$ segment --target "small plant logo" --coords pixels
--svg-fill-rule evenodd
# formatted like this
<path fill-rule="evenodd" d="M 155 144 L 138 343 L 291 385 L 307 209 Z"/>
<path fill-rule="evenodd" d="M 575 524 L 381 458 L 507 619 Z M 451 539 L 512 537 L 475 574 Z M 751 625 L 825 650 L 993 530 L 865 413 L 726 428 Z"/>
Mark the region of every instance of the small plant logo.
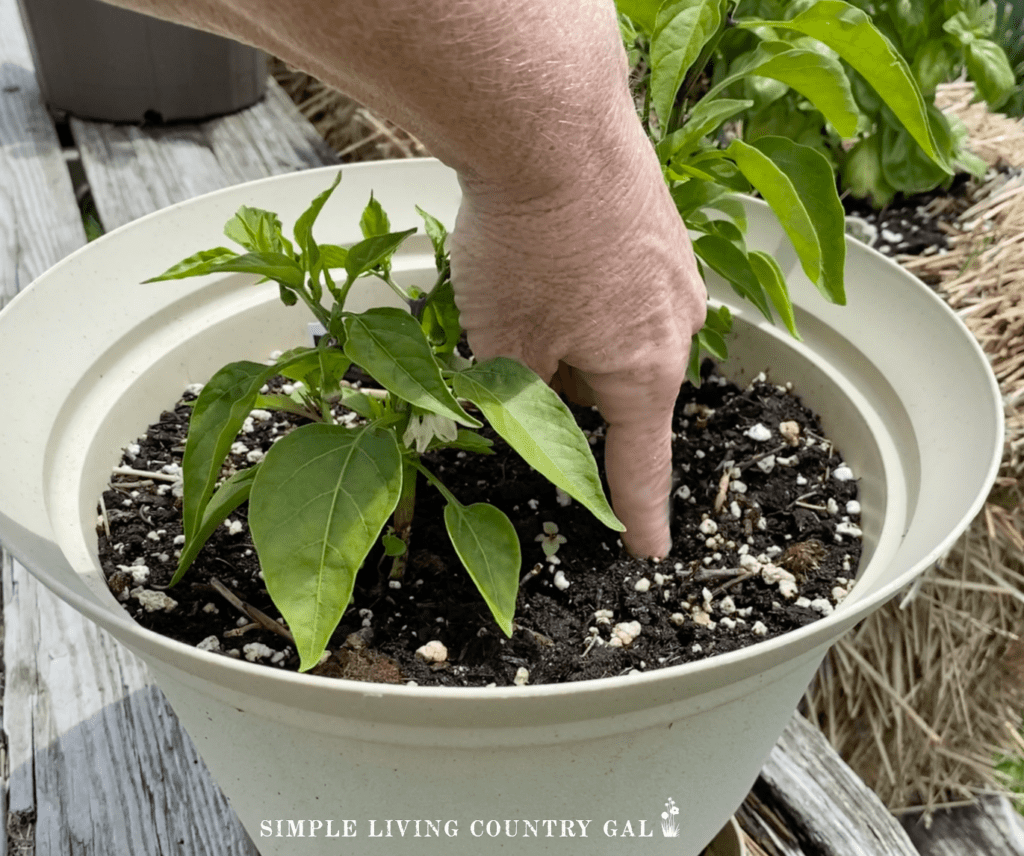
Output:
<path fill-rule="evenodd" d="M 676 818 L 679 813 L 679 809 L 672 798 L 669 798 L 665 804 L 665 810 L 661 814 L 661 824 L 662 832 L 664 837 L 678 837 L 679 833 L 679 826 Z"/>

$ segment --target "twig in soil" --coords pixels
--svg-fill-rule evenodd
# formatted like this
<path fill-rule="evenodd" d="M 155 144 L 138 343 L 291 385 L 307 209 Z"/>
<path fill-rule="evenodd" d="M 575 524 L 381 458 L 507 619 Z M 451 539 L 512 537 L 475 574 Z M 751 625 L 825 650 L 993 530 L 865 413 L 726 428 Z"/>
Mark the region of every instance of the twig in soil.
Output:
<path fill-rule="evenodd" d="M 211 586 L 233 606 L 256 624 L 279 635 L 288 640 L 291 644 L 295 645 L 295 641 L 290 631 L 258 609 L 246 603 L 239 598 L 217 579 L 212 577 Z"/>
<path fill-rule="evenodd" d="M 104 531 L 105 535 L 108 540 L 111 538 L 111 534 L 108 515 L 102 492 L 100 493 L 99 500 Z"/>
<path fill-rule="evenodd" d="M 119 475 L 132 476 L 140 478 L 158 480 L 173 483 L 179 481 L 181 477 L 163 473 L 146 471 L 140 470 L 125 466 L 113 467 L 113 475 Z"/>
<path fill-rule="evenodd" d="M 738 464 L 733 464 L 733 468 L 739 469 L 742 472 L 755 464 L 768 457 L 787 450 L 789 447 L 789 443 L 784 443 L 776 447 L 758 454 Z"/>
<path fill-rule="evenodd" d="M 543 571 L 543 567 L 542 563 L 537 563 L 531 570 L 524 574 L 520 581 L 519 585 L 521 586 L 532 579 L 537 576 Z"/>
<path fill-rule="evenodd" d="M 717 494 L 715 498 L 713 507 L 716 514 L 721 511 L 727 497 L 730 480 L 730 475 L 728 470 L 722 476 L 719 483 Z"/>
<path fill-rule="evenodd" d="M 712 597 L 718 596 L 734 586 L 759 575 L 760 571 L 747 571 L 731 579 L 725 583 L 712 590 Z"/>

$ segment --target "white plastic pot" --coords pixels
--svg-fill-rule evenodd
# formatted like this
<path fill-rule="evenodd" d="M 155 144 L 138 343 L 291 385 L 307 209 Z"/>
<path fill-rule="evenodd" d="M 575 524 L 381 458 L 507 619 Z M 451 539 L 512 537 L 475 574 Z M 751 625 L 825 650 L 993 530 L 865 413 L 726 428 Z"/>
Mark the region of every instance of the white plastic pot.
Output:
<path fill-rule="evenodd" d="M 96 557 L 96 502 L 123 447 L 192 382 L 203 381 L 223 363 L 305 343 L 307 315 L 279 304 L 276 288 L 237 274 L 143 286 L 139 282 L 195 250 L 215 243 L 224 223 L 242 203 L 277 211 L 288 224 L 330 183 L 334 169 L 287 175 L 229 189 L 166 209 L 103 237 L 47 272 L 0 315 L 0 365 L 19 382 L 19 407 L 8 409 L 0 452 L 0 538 L 44 583 L 144 658 L 264 856 L 275 854 L 450 854 L 492 852 L 618 854 L 629 852 L 693 856 L 720 831 L 747 792 L 827 649 L 839 636 L 934 562 L 978 511 L 997 470 L 1002 442 L 1002 404 L 987 361 L 965 327 L 927 288 L 873 251 L 851 242 L 847 270 L 849 307 L 828 306 L 806 281 L 780 228 L 762 203 L 749 202 L 750 245 L 773 253 L 791 279 L 802 343 L 770 326 L 712 277 L 712 295 L 734 308 L 737 332 L 728 373 L 741 380 L 769 367 L 774 380 L 792 380 L 860 479 L 865 554 L 856 589 L 833 615 L 779 638 L 705 661 L 626 677 L 555 686 L 449 689 L 367 684 L 288 674 L 197 650 L 138 628 L 108 593 Z M 461 196 L 454 174 L 436 162 L 421 160 L 351 166 L 317 224 L 321 240 L 357 241 L 359 212 L 373 190 L 399 230 L 417 224 L 416 203 L 451 225 Z M 433 253 L 426 238 L 418 234 L 395 260 L 396 275 L 406 283 L 431 284 Z M 276 838 L 290 821 L 332 820 L 332 832 L 355 831 L 355 837 Z M 558 820 L 552 836 L 506 838 L 505 820 Z M 418 838 L 376 838 L 390 819 L 435 820 Z M 679 808 L 680 837 L 662 838 L 661 814 L 669 797 Z"/>

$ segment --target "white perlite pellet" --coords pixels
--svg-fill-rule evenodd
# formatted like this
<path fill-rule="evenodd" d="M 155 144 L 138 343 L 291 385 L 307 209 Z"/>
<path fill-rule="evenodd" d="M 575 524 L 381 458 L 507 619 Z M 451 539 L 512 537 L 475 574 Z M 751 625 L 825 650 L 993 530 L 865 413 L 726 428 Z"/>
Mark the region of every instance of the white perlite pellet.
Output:
<path fill-rule="evenodd" d="M 235 535 L 240 534 L 243 530 L 243 524 L 237 520 L 226 520 L 223 525 L 227 528 L 230 535 Z"/>
<path fill-rule="evenodd" d="M 845 522 L 841 522 L 836 525 L 836 533 L 840 535 L 845 535 L 856 538 L 862 537 L 862 530 L 856 525 L 849 521 Z"/>
<path fill-rule="evenodd" d="M 131 590 L 130 596 L 138 600 L 144 609 L 148 612 L 164 611 L 169 612 L 175 609 L 179 603 L 162 592 L 147 589 L 140 587 Z"/>
<path fill-rule="evenodd" d="M 833 607 L 830 601 L 824 598 L 818 598 L 811 601 L 810 607 L 822 615 L 827 616 L 833 612 Z"/>
<path fill-rule="evenodd" d="M 570 582 L 562 570 L 557 570 L 554 575 L 553 583 L 557 589 L 564 591 L 572 584 Z M 549 557 L 550 559 L 555 557 Z"/>
<path fill-rule="evenodd" d="M 608 609 L 600 609 L 595 611 L 594 616 L 598 625 L 610 625 L 614 615 L 613 611 Z"/>
<path fill-rule="evenodd" d="M 524 667 L 519 667 L 517 670 L 513 680 L 514 685 L 519 686 L 525 686 L 529 681 L 529 677 L 530 675 L 529 670 Z"/>
<path fill-rule="evenodd" d="M 751 630 L 752 633 L 757 636 L 766 636 L 768 631 L 766 626 L 762 621 L 757 621 L 752 625 Z"/>
<path fill-rule="evenodd" d="M 705 518 L 699 525 L 699 529 L 701 533 L 708 536 L 712 536 L 716 534 L 718 530 L 717 522 L 709 518 Z"/>
<path fill-rule="evenodd" d="M 756 423 L 744 432 L 745 435 L 756 442 L 765 442 L 771 439 L 772 433 L 770 429 L 761 423 Z"/>
<path fill-rule="evenodd" d="M 612 635 L 608 643 L 608 647 L 628 647 L 641 634 L 642 628 L 638 621 L 631 621 L 629 622 L 621 622 L 615 625 L 612 629 Z"/>
<path fill-rule="evenodd" d="M 415 656 L 427 662 L 441 663 L 446 661 L 448 656 L 448 651 L 445 645 L 438 640 L 431 640 L 418 648 L 415 653 Z"/>
<path fill-rule="evenodd" d="M 854 516 L 860 515 L 861 511 L 861 506 L 859 502 L 855 500 L 850 500 L 845 506 L 847 514 Z"/>
<path fill-rule="evenodd" d="M 195 646 L 199 650 L 210 652 L 215 652 L 220 650 L 221 644 L 217 636 L 213 635 L 207 637 Z"/>
<path fill-rule="evenodd" d="M 251 662 L 255 662 L 261 659 L 269 658 L 276 652 L 268 646 L 259 642 L 252 642 L 244 645 L 242 649 L 245 659 Z"/>
<path fill-rule="evenodd" d="M 766 474 L 770 474 L 774 470 L 776 459 L 774 455 L 769 455 L 757 462 L 757 467 Z"/>
<path fill-rule="evenodd" d="M 651 582 L 647 577 L 643 577 L 634 584 L 634 590 L 638 592 L 644 593 L 650 590 Z"/>
<path fill-rule="evenodd" d="M 848 481 L 853 480 L 854 476 L 852 470 L 845 464 L 836 468 L 832 473 L 832 477 L 838 481 Z"/>
<path fill-rule="evenodd" d="M 792 421 L 785 421 L 780 423 L 779 428 L 779 432 L 788 445 L 796 447 L 799 443 L 801 430 L 799 423 Z"/>

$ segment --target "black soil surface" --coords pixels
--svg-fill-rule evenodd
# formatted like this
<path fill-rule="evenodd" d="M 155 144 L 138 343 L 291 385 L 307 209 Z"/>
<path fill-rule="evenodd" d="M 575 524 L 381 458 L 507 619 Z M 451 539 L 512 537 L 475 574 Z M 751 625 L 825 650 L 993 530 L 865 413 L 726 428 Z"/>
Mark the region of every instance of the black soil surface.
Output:
<path fill-rule="evenodd" d="M 674 550 L 661 562 L 636 560 L 625 554 L 616 536 L 574 501 L 568 501 L 492 434 L 498 454 L 486 457 L 451 451 L 428 453 L 426 462 L 464 504 L 486 500 L 500 506 L 514 522 L 523 548 L 523 568 L 514 635 L 507 639 L 498 628 L 446 539 L 440 497 L 430 485 L 420 484 L 409 565 L 399 586 L 389 579 L 390 562 L 375 548 L 361 570 L 353 599 L 316 674 L 365 680 L 438 685 L 539 684 L 600 678 L 688 662 L 758 643 L 821 618 L 842 599 L 856 574 L 861 549 L 856 479 L 793 392 L 761 376 L 745 390 L 712 375 L 697 390 L 685 385 L 676 408 Z M 105 495 L 99 528 L 101 558 L 112 589 L 139 624 L 186 643 L 278 668 L 297 670 L 298 658 L 288 639 L 252 620 L 223 591 L 274 619 L 280 618 L 262 583 L 257 556 L 247 530 L 244 505 L 215 533 L 183 581 L 167 590 L 181 545 L 180 499 L 174 482 L 183 449 L 192 390 L 126 451 L 122 467 L 159 476 L 115 474 Z M 290 416 L 257 412 L 240 436 L 224 474 L 247 465 L 291 427 Z M 601 464 L 604 427 L 598 413 L 576 410 Z M 443 663 L 428 661 L 416 650 L 436 640 L 448 651 Z M 546 523 L 565 539 L 550 559 L 542 549 Z"/>

